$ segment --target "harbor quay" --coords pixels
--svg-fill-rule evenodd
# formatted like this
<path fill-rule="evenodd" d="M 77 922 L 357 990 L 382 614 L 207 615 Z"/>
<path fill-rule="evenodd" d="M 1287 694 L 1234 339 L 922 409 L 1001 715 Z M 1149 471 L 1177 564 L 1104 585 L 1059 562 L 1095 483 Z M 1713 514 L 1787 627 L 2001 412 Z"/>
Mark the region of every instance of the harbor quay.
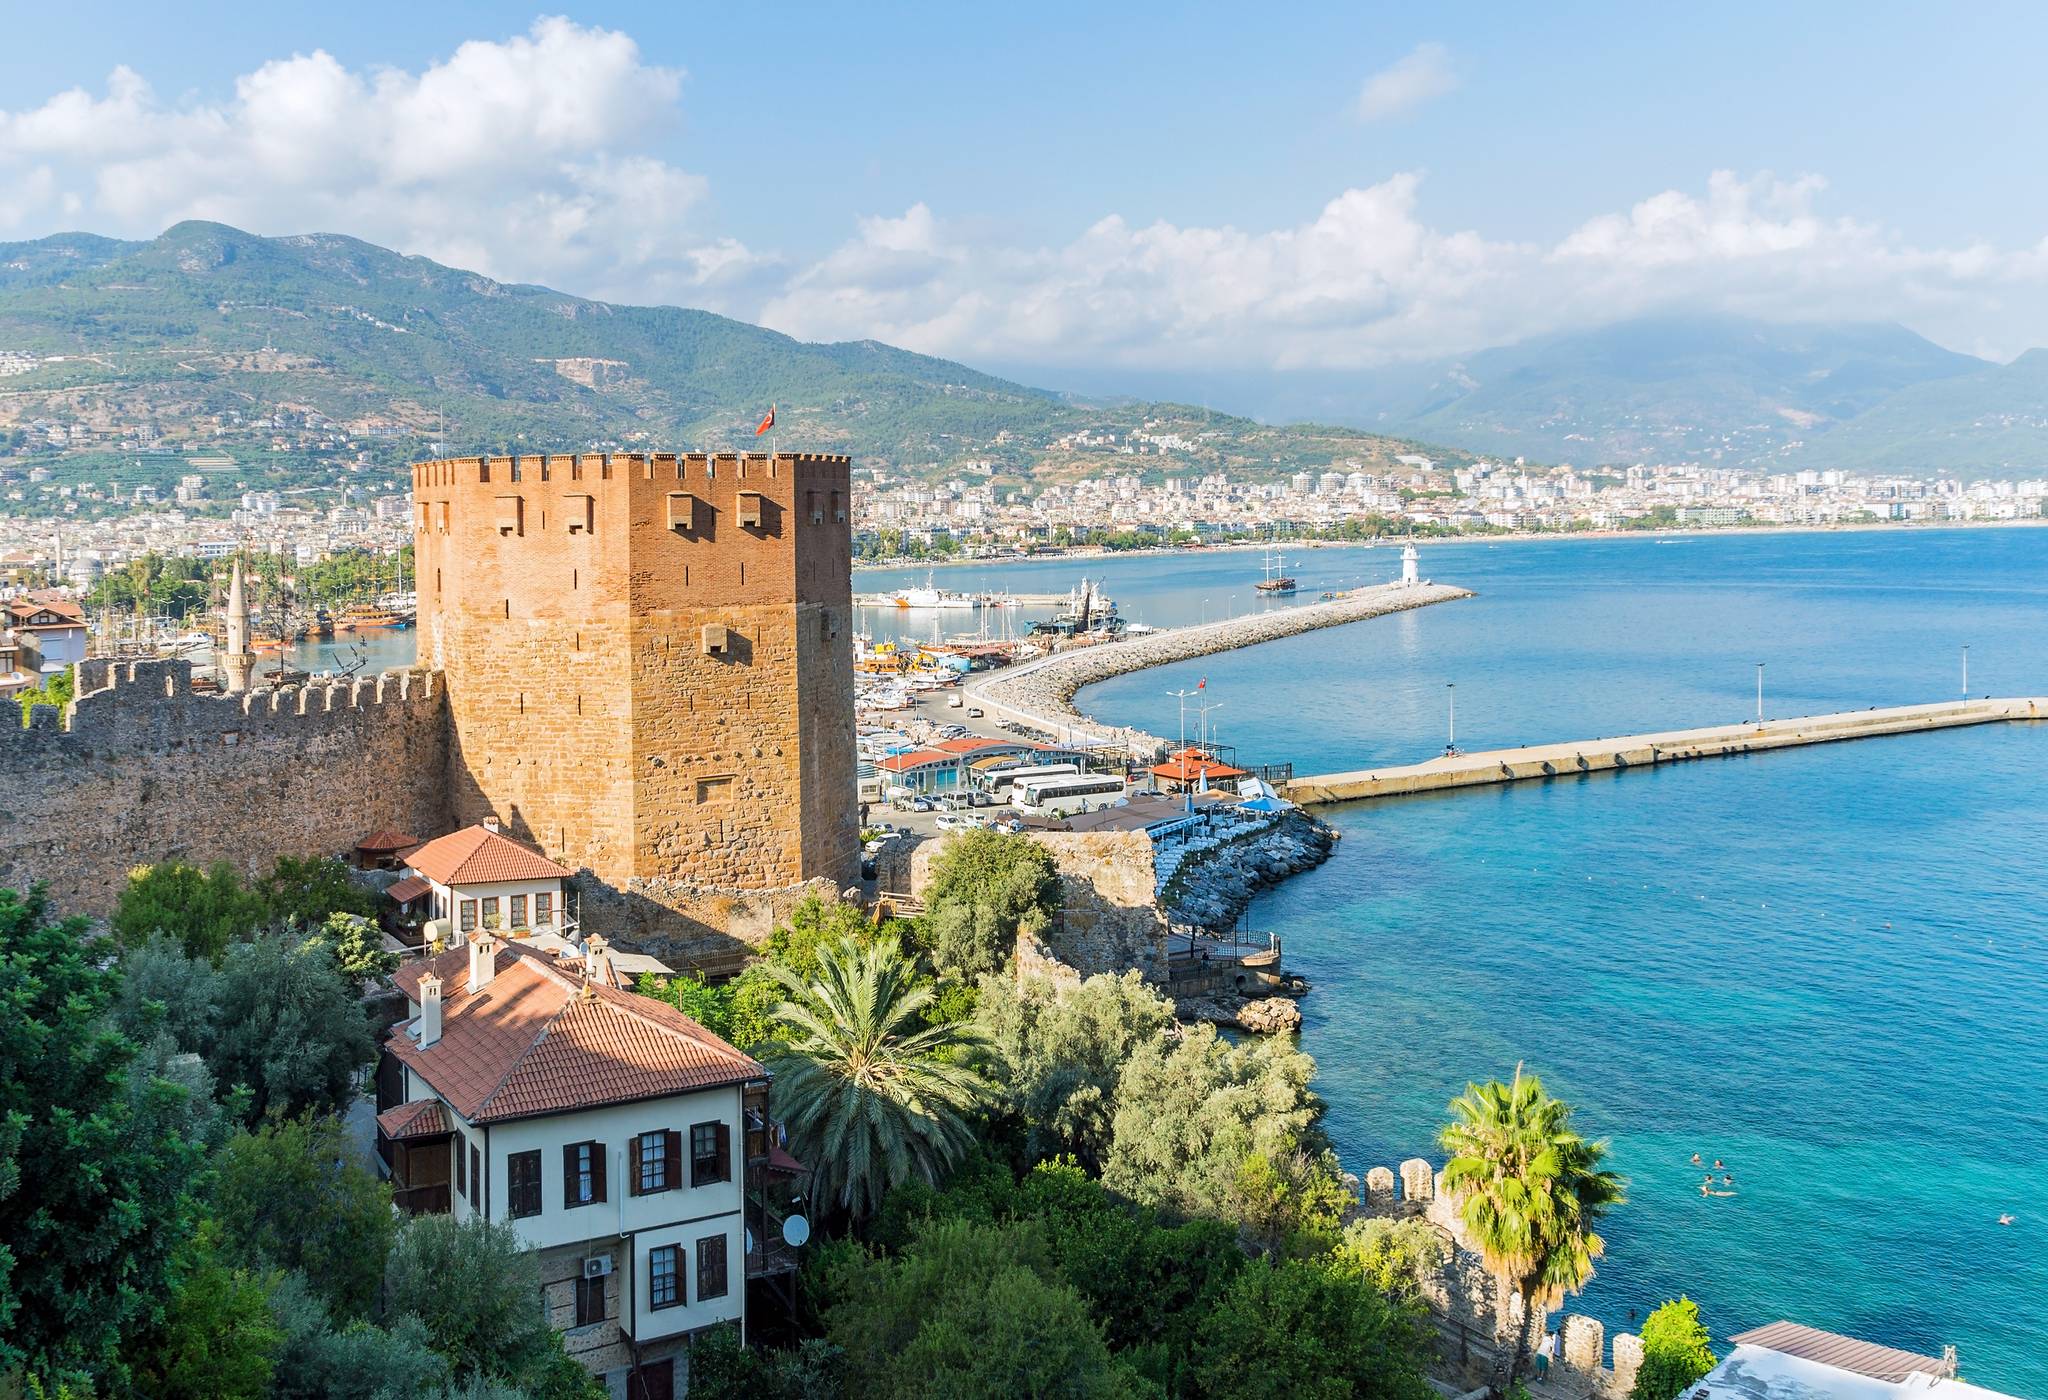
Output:
<path fill-rule="evenodd" d="M 1082 687 L 1132 672 L 1474 595 L 1467 589 L 1432 582 L 1394 583 L 1351 591 L 1324 601 L 1069 649 L 966 682 L 970 703 L 993 716 L 1052 734 L 1064 742 L 1118 748 L 1148 762 L 1168 747 L 1169 740 L 1135 728 L 1104 725 L 1078 712 L 1071 702 Z"/>
<path fill-rule="evenodd" d="M 1284 786 L 1288 798 L 1304 805 L 1322 805 L 1475 786 L 1562 777 L 1865 738 L 2002 722 L 2048 720 L 2048 697 L 1956 701 L 1893 707 L 1467 753 L 1450 752 L 1424 763 L 1295 778 Z"/>

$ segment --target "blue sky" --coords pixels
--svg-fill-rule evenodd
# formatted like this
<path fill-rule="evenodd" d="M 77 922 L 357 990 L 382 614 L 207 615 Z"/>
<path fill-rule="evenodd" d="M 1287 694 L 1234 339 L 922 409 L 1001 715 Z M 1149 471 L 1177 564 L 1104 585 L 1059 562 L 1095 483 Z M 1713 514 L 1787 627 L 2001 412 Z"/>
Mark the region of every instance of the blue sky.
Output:
<path fill-rule="evenodd" d="M 1642 310 L 1703 307 L 1772 316 L 1897 318 L 1955 348 L 2002 357 L 2047 340 L 2048 187 L 2039 177 L 2047 10 L 2019 5 L 1426 6 L 938 7 L 582 6 L 558 18 L 495 4 L 17 7 L 0 58 L 0 239 L 78 227 L 140 237 L 181 216 L 217 217 L 266 233 L 341 231 L 511 278 L 622 300 L 700 304 L 812 337 L 877 337 L 986 364 L 1181 369 L 1343 368 L 1448 353 Z"/>

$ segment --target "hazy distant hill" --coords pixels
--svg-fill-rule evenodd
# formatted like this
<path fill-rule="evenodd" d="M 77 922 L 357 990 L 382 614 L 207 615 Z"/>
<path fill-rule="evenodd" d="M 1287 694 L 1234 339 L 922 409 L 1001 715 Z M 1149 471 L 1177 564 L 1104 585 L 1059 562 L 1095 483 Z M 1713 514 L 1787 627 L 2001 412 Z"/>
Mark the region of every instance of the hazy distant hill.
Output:
<path fill-rule="evenodd" d="M 1829 434 L 1819 445 L 1821 452 L 1872 469 L 1906 471 L 1930 462 L 1961 465 L 1986 476 L 2048 473 L 2048 350 L 2034 349 L 2007 365 L 1978 363 L 1970 372 L 1904 388 Z"/>
<path fill-rule="evenodd" d="M 1435 435 L 1470 448 L 1553 460 L 1622 462 L 1703 459 L 1736 462 L 1830 454 L 1831 433 L 1906 392 L 1983 370 L 1986 362 L 1944 350 L 1900 326 L 1785 325 L 1721 318 L 1633 320 L 1593 331 L 1556 335 L 1474 355 L 1444 369 L 1418 400 L 1390 415 L 1402 430 Z M 1804 452 L 1786 453 L 1792 443 L 1805 443 Z"/>
<path fill-rule="evenodd" d="M 779 405 L 778 447 L 852 451 L 861 462 L 935 471 L 983 460 L 1011 473 L 1098 470 L 1104 448 L 1068 442 L 1076 433 L 1177 435 L 1195 445 L 1161 457 L 1110 458 L 1132 469 L 1279 471 L 1351 459 L 1379 464 L 1413 446 L 1349 428 L 1280 428 L 1173 404 L 1082 405 L 949 362 L 870 341 L 816 345 L 703 311 L 622 306 L 489 279 L 336 235 L 264 238 L 216 224 L 184 223 L 145 243 L 74 233 L 0 247 L 0 349 L 70 357 L 4 380 L 0 421 L 153 418 L 175 442 L 183 426 L 231 410 L 253 420 L 279 405 L 397 434 L 390 452 L 423 456 L 445 410 L 449 451 L 583 450 L 608 446 L 721 447 L 752 442 L 752 426 L 772 402 Z"/>

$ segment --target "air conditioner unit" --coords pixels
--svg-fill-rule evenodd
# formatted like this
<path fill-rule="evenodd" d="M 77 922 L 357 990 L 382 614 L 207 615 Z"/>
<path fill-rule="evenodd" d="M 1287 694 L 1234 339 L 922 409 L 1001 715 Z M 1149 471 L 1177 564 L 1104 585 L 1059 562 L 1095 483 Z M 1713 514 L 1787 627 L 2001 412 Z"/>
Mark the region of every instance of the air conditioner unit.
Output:
<path fill-rule="evenodd" d="M 614 1263 L 613 1256 L 607 1255 L 586 1257 L 583 1262 L 583 1278 L 588 1279 L 604 1278 L 613 1272 Z"/>

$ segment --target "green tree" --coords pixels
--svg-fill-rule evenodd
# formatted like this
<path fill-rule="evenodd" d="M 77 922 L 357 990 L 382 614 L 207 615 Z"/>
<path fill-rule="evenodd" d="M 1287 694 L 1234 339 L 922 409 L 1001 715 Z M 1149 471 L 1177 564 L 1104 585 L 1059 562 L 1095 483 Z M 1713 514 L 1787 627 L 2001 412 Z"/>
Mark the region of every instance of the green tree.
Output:
<path fill-rule="evenodd" d="M 1428 1325 L 1423 1315 L 1393 1302 L 1360 1277 L 1330 1270 L 1321 1262 L 1256 1260 L 1238 1275 L 1194 1340 L 1192 1395 L 1231 1400 L 1422 1400 L 1434 1394 L 1424 1375 L 1430 1352 Z"/>
<path fill-rule="evenodd" d="M 478 1378 L 527 1389 L 539 1400 L 579 1400 L 601 1393 L 594 1381 L 564 1350 L 560 1334 L 548 1324 L 543 1309 L 538 1259 L 509 1227 L 473 1218 L 459 1223 L 447 1216 L 415 1216 L 401 1225 L 386 1262 L 386 1315 L 408 1315 L 420 1321 L 433 1349 L 448 1361 L 458 1384 Z"/>
<path fill-rule="evenodd" d="M 125 945 L 135 945 L 160 932 L 176 939 L 189 956 L 218 959 L 231 942 L 251 936 L 265 919 L 265 901 L 224 861 L 205 869 L 173 861 L 131 869 L 127 884 L 118 897 L 111 924 L 116 939 Z"/>
<path fill-rule="evenodd" d="M 1324 1106 L 1309 1088 L 1315 1063 L 1286 1037 L 1234 1045 L 1201 1024 L 1175 1038 L 1157 1037 L 1140 1045 L 1125 1066 L 1119 1084 L 1104 1184 L 1136 1201 L 1182 1213 L 1230 1220 L 1245 1228 L 1252 1243 L 1278 1245 L 1298 1234 L 1327 1234 L 1333 1227 L 1332 1208 L 1344 1195 L 1337 1166 L 1319 1125 Z"/>
<path fill-rule="evenodd" d="M 389 1187 L 356 1159 L 358 1154 L 340 1118 L 304 1115 L 235 1134 L 218 1154 L 208 1202 L 232 1260 L 248 1267 L 300 1271 L 315 1284 L 328 1307 L 344 1318 L 367 1316 L 374 1303 L 396 1227 Z"/>
<path fill-rule="evenodd" d="M 1045 847 L 1025 836 L 981 828 L 948 838 L 931 868 L 931 882 L 926 894 L 926 922 L 935 960 L 941 969 L 966 977 L 995 972 L 1009 961 L 1019 932 L 1039 934 L 1051 927 L 1059 912 L 1059 880 L 1053 858 Z"/>
<path fill-rule="evenodd" d="M 930 1181 L 960 1156 L 973 1139 L 963 1115 L 981 1104 L 987 1086 L 956 1056 L 979 1043 L 978 1033 L 960 1024 L 924 1025 L 919 1015 L 934 994 L 929 986 L 915 986 L 915 968 L 892 939 L 864 948 L 845 941 L 820 950 L 818 977 L 809 983 L 787 967 L 774 970 L 791 998 L 776 1011 L 787 1041 L 770 1052 L 775 1103 L 800 1156 L 813 1166 L 813 1197 L 859 1217 L 871 1213 L 889 1187 L 914 1176 Z"/>
<path fill-rule="evenodd" d="M 1605 1244 L 1593 1227 L 1605 1213 L 1625 1200 L 1623 1178 L 1601 1167 L 1606 1144 L 1586 1141 L 1570 1125 L 1572 1107 L 1545 1094 L 1539 1078 L 1517 1066 L 1512 1083 L 1468 1084 L 1466 1092 L 1450 1104 L 1452 1119 L 1439 1134 L 1448 1156 L 1442 1181 L 1495 1282 L 1497 1339 L 1491 1394 L 1503 1398 L 1529 1364 L 1537 1311 L 1553 1307 L 1589 1282 Z M 1522 1310 L 1519 1326 L 1512 1319 L 1516 1301 Z"/>
<path fill-rule="evenodd" d="M 365 916 L 375 914 L 375 898 L 350 878 L 347 865 L 333 857 L 279 857 L 271 871 L 257 883 L 255 891 L 262 903 L 266 920 L 273 923 L 289 922 L 306 929 L 319 929 L 336 912 Z"/>
<path fill-rule="evenodd" d="M 1105 1399 L 1140 1394 L 1135 1378 L 1115 1361 L 1083 1299 L 1059 1278 L 1040 1229 L 1029 1224 L 994 1226 L 937 1220 L 923 1227 L 898 1259 L 873 1258 L 854 1250 L 841 1251 L 824 1272 L 826 1337 L 845 1353 L 847 1394 L 902 1397 L 906 1400 L 1006 1400 L 1018 1396 Z"/>
<path fill-rule="evenodd" d="M 1450 1245 L 1438 1229 L 1419 1217 L 1397 1220 L 1384 1217 L 1370 1217 L 1351 1222 L 1344 1230 L 1341 1241 L 1332 1254 L 1332 1268 L 1356 1274 L 1390 1297 L 1419 1304 L 1422 1280 L 1439 1272 L 1450 1257 Z"/>
<path fill-rule="evenodd" d="M 424 1323 L 410 1315 L 396 1315 L 387 1327 L 360 1320 L 337 1329 L 324 1302 L 302 1274 L 287 1274 L 272 1293 L 271 1306 L 283 1335 L 272 1388 L 273 1400 L 404 1400 L 441 1394 L 450 1380 L 450 1366 L 432 1347 Z"/>
<path fill-rule="evenodd" d="M 76 672 L 73 666 L 51 676 L 39 686 L 25 688 L 14 697 L 20 706 L 22 727 L 26 728 L 31 721 L 33 707 L 38 704 L 49 705 L 62 709 L 76 698 Z"/>
<path fill-rule="evenodd" d="M 1710 1334 L 1701 1321 L 1697 1305 L 1684 1296 L 1663 1303 L 1648 1315 L 1640 1332 L 1644 1355 L 1632 1393 L 1633 1400 L 1672 1400 L 1716 1366 Z"/>
<path fill-rule="evenodd" d="M 383 948 L 382 932 L 374 920 L 359 914 L 338 910 L 328 915 L 319 928 L 319 938 L 333 956 L 337 966 L 347 976 L 360 980 L 381 976 L 395 970 L 400 956 Z"/>
<path fill-rule="evenodd" d="M 232 946 L 222 960 L 218 1003 L 220 1014 L 208 1062 L 221 1083 L 245 1085 L 251 1092 L 250 1121 L 271 1113 L 283 1116 L 341 1110 L 353 1095 L 355 1072 L 375 1054 L 367 1019 L 355 988 L 319 941 L 307 942 L 290 933 L 269 933 Z"/>
<path fill-rule="evenodd" d="M 136 1048 L 109 1021 L 119 977 L 86 953 L 84 921 L 52 922 L 41 895 L 0 890 L 0 1375 L 19 1367 L 55 1385 L 65 1380 L 119 1374 L 119 1342 L 149 1320 L 165 1295 L 177 1243 L 191 1228 L 190 1181 L 203 1161 L 207 1145 L 189 1136 L 188 1088 L 169 1079 L 130 1079 Z"/>
<path fill-rule="evenodd" d="M 694 1339 L 689 1356 L 689 1394 L 692 1400 L 838 1400 L 843 1393 L 841 1350 L 822 1338 L 807 1338 L 790 1350 L 768 1351 L 750 1348 L 741 1341 L 737 1327 L 715 1327 Z"/>
<path fill-rule="evenodd" d="M 161 1322 L 142 1339 L 134 1367 L 136 1388 L 154 1400 L 254 1400 L 267 1395 L 284 1335 L 272 1313 L 264 1280 L 219 1258 L 218 1229 L 209 1222 L 187 1248 L 172 1281 Z"/>
<path fill-rule="evenodd" d="M 991 1078 L 1004 1090 L 1004 1107 L 1021 1128 L 1028 1156 L 1034 1159 L 1070 1153 L 1090 1169 L 1099 1171 L 1110 1150 L 1117 1087 L 1123 1068 L 1138 1046 L 1174 1025 L 1173 1005 L 1134 973 L 1094 975 L 1077 985 L 1064 986 L 1042 978 L 1020 980 L 1001 976 L 983 978 L 975 1020 L 991 1040 Z"/>
<path fill-rule="evenodd" d="M 764 947 L 769 961 L 786 967 L 805 980 L 816 978 L 820 969 L 820 955 L 825 948 L 848 941 L 865 946 L 891 937 L 906 945 L 912 930 L 907 921 L 891 919 L 877 924 L 861 905 L 808 894 L 791 910 L 789 920 L 772 931 Z"/>

